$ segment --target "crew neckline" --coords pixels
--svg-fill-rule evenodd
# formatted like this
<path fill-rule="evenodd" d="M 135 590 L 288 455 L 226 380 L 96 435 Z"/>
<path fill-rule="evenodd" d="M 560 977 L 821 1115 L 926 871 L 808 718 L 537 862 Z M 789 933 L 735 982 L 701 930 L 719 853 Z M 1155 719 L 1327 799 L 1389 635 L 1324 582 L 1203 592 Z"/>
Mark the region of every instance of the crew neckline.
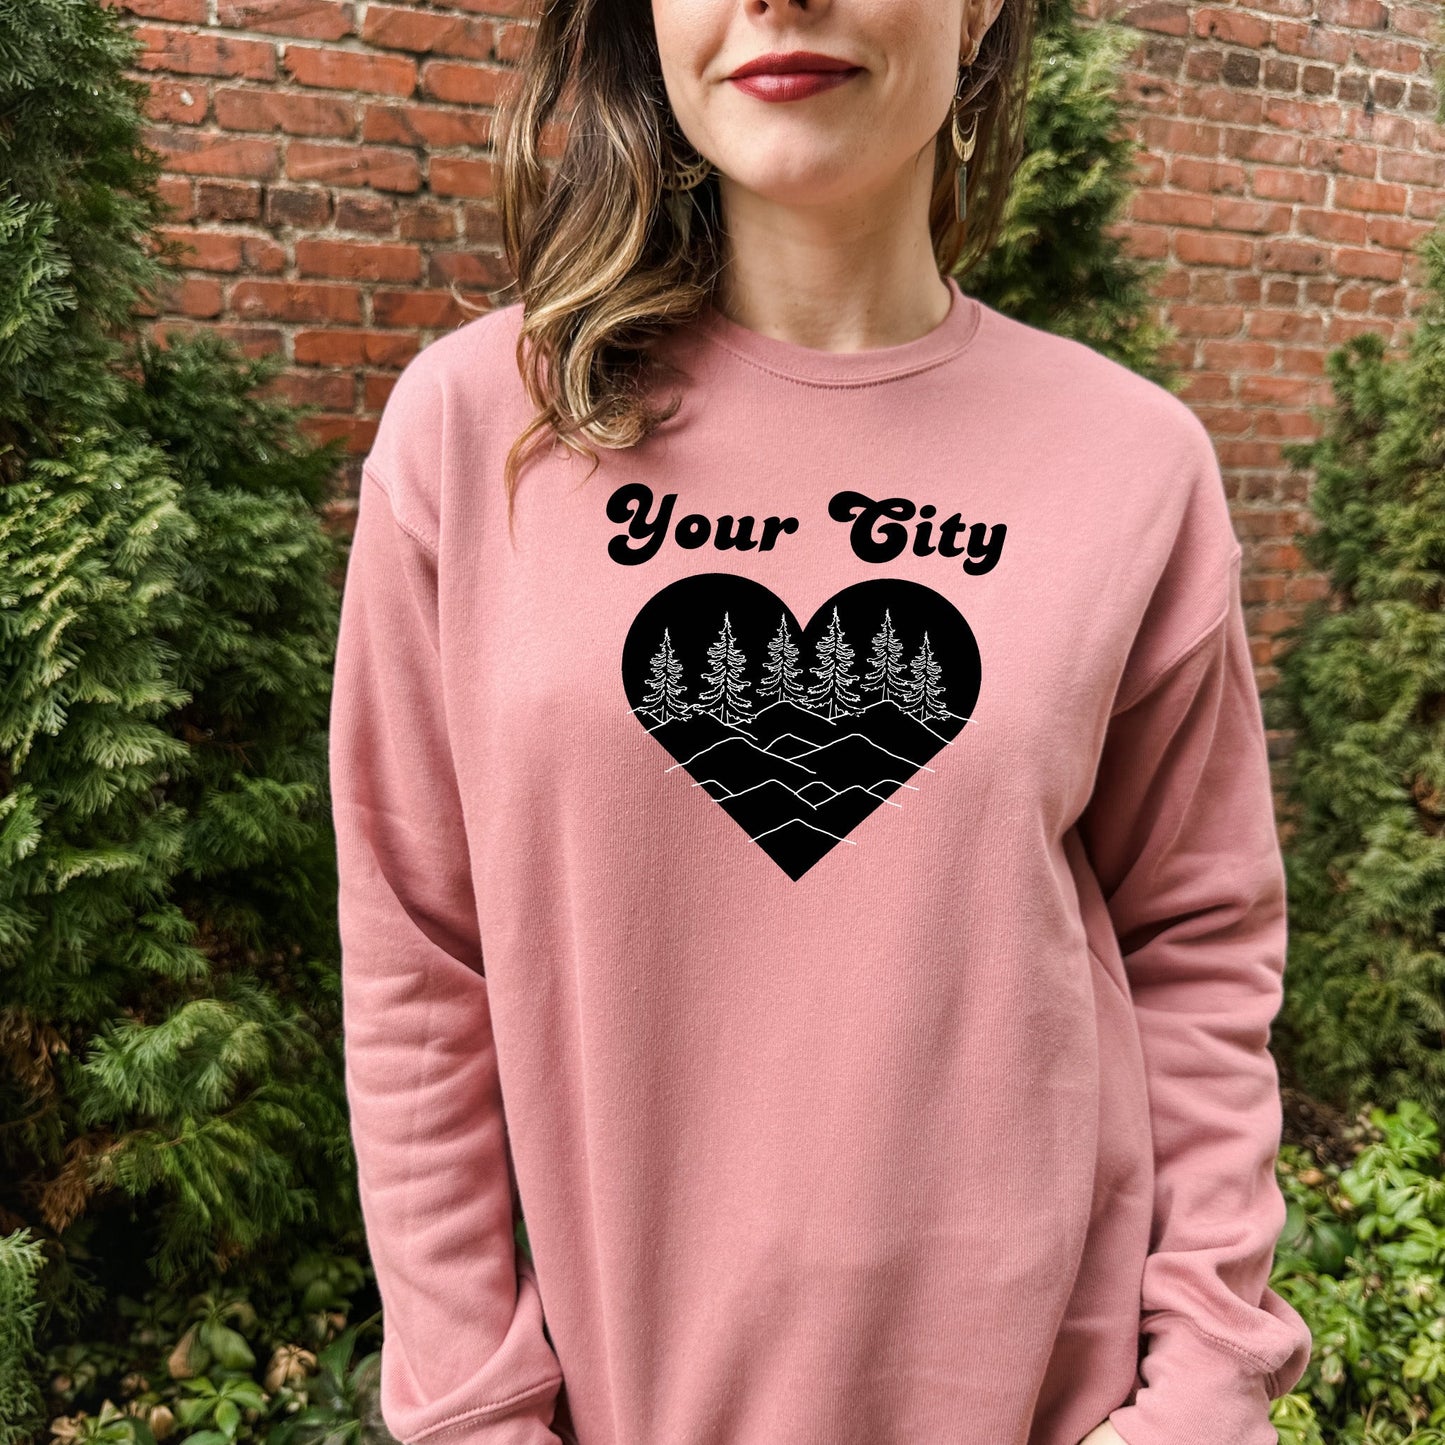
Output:
<path fill-rule="evenodd" d="M 952 296 L 946 316 L 928 332 L 912 340 L 885 347 L 830 351 L 807 347 L 747 328 L 723 314 L 711 301 L 706 302 L 700 317 L 703 336 L 744 360 L 774 374 L 809 384 L 831 386 L 869 385 L 909 376 L 946 362 L 964 351 L 978 332 L 982 308 L 977 300 L 965 294 L 952 274 L 942 276 Z"/>

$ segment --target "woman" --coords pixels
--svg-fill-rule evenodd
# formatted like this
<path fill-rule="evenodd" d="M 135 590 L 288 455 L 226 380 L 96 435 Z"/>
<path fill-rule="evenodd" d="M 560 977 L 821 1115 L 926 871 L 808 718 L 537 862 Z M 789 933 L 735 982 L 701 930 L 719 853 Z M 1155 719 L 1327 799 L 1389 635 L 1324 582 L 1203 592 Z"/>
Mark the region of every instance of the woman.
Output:
<path fill-rule="evenodd" d="M 1015 322 L 963 293 L 953 267 L 986 246 L 1018 144 L 1029 0 L 656 0 L 652 7 L 554 0 L 541 16 L 500 141 L 503 233 L 520 295 L 426 348 L 401 374 L 366 462 L 337 658 L 332 737 L 349 1094 L 365 1219 L 385 1311 L 381 1409 L 402 1441 L 603 1445 L 1265 1445 L 1271 1401 L 1299 1380 L 1311 1348 L 1304 1321 L 1266 1285 L 1284 1205 L 1273 1174 L 1281 1111 L 1267 1034 L 1281 995 L 1285 902 L 1265 743 L 1239 597 L 1240 553 L 1210 437 L 1178 398 L 1085 347 Z M 539 158 L 543 126 L 569 118 L 555 167 Z"/>

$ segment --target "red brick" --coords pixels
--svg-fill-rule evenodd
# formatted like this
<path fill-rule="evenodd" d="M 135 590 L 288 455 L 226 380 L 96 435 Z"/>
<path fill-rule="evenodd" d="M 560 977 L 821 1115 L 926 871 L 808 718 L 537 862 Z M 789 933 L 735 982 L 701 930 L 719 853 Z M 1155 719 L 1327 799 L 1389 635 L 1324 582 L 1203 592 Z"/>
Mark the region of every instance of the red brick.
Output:
<path fill-rule="evenodd" d="M 163 156 L 169 171 L 186 174 L 236 178 L 267 179 L 275 176 L 279 169 L 279 152 L 275 141 L 238 138 L 223 134 L 180 131 L 163 132 L 151 131 L 145 135 L 146 144 Z"/>
<path fill-rule="evenodd" d="M 1277 239 L 1264 242 L 1261 254 L 1261 265 L 1267 270 L 1280 270 L 1298 273 L 1316 273 L 1325 270 L 1329 259 L 1328 252 L 1322 247 L 1295 241 Z"/>
<path fill-rule="evenodd" d="M 1146 192 L 1134 194 L 1130 210 L 1131 219 L 1168 225 L 1207 227 L 1213 223 L 1213 202 L 1206 196 L 1197 196 L 1182 192 Z"/>
<path fill-rule="evenodd" d="M 340 231 L 355 232 L 381 237 L 392 235 L 396 228 L 397 218 L 397 203 L 391 198 L 367 192 L 341 192 L 336 199 L 336 229 Z"/>
<path fill-rule="evenodd" d="M 430 159 L 428 170 L 428 186 L 434 195 L 483 197 L 495 194 L 494 163 L 489 159 L 472 160 L 457 157 L 435 156 Z"/>
<path fill-rule="evenodd" d="M 286 248 L 270 238 L 247 234 L 242 237 L 242 269 L 250 273 L 279 274 L 287 268 Z"/>
<path fill-rule="evenodd" d="M 1238 394 L 1241 401 L 1268 405 L 1307 408 L 1311 387 L 1303 379 L 1269 375 L 1265 376 L 1246 376 L 1241 379 Z"/>
<path fill-rule="evenodd" d="M 1282 374 L 1313 376 L 1317 378 L 1323 376 L 1324 360 L 1322 352 L 1316 346 L 1295 348 L 1281 347 L 1279 355 L 1279 369 Z M 1326 338 L 1326 344 L 1334 344 Z"/>
<path fill-rule="evenodd" d="M 1267 90 L 1293 91 L 1299 83 L 1299 66 L 1295 62 L 1274 57 L 1266 57 L 1263 73 L 1263 84 Z"/>
<path fill-rule="evenodd" d="M 416 191 L 420 185 L 420 163 L 415 155 L 404 151 L 352 145 L 328 145 L 294 142 L 287 147 L 286 174 L 292 179 L 341 186 L 369 186 L 375 189 L 403 193 Z"/>
<path fill-rule="evenodd" d="M 1376 107 L 1375 113 L 1370 118 L 1370 137 L 1378 153 L 1387 148 L 1412 149 L 1418 144 L 1422 129 L 1413 118 Z M 1376 88 L 1377 95 L 1381 92 Z"/>
<path fill-rule="evenodd" d="M 276 185 L 268 188 L 265 199 L 267 223 L 272 226 L 316 229 L 325 225 L 333 211 L 330 193 L 318 187 L 295 187 Z"/>
<path fill-rule="evenodd" d="M 1420 187 L 1412 191 L 1408 212 L 1409 216 L 1422 218 L 1434 224 L 1439 222 L 1441 216 L 1445 211 L 1445 189 L 1437 189 Z"/>
<path fill-rule="evenodd" d="M 462 235 L 474 246 L 485 246 L 492 250 L 501 251 L 501 221 L 497 212 L 496 201 L 461 201 Z"/>
<path fill-rule="evenodd" d="M 1172 114 L 1178 112 L 1180 101 L 1180 87 L 1154 76 L 1135 73 L 1127 73 L 1122 77 L 1118 93 L 1120 100 L 1136 111 L 1151 110 L 1162 113 Z M 1143 161 L 1146 157 L 1138 157 L 1139 162 Z"/>
<path fill-rule="evenodd" d="M 457 236 L 457 220 L 455 207 L 435 200 L 424 199 L 403 208 L 398 228 L 401 239 L 421 241 L 450 241 Z"/>
<path fill-rule="evenodd" d="M 1273 42 L 1276 49 L 1283 55 L 1295 55 L 1310 61 L 1327 63 L 1342 67 L 1348 63 L 1351 52 L 1351 38 L 1347 32 L 1331 31 L 1315 24 L 1298 23 L 1281 19 L 1275 23 L 1273 30 Z"/>
<path fill-rule="evenodd" d="M 1224 44 L 1243 47 L 1252 50 L 1260 50 L 1270 43 L 1273 28 L 1270 22 L 1238 10 L 1209 7 L 1200 7 L 1194 11 L 1192 26 L 1194 35 Z"/>
<path fill-rule="evenodd" d="M 1225 131 L 1222 135 L 1222 151 L 1224 155 L 1250 162 L 1258 162 L 1274 166 L 1287 166 L 1300 164 L 1301 142 L 1299 137 L 1285 133 L 1238 128 Z"/>
<path fill-rule="evenodd" d="M 230 341 L 239 348 L 244 355 L 254 358 L 274 354 L 284 353 L 284 335 L 278 328 L 252 327 L 218 323 L 210 328 L 217 334 Z"/>
<path fill-rule="evenodd" d="M 1286 442 L 1307 440 L 1317 434 L 1318 423 L 1305 409 L 1296 411 L 1266 410 L 1257 412 L 1256 435 L 1276 438 L 1281 442 Z"/>
<path fill-rule="evenodd" d="M 263 132 L 278 131 L 293 135 L 339 137 L 355 134 L 358 125 L 354 102 L 344 98 L 241 88 L 220 88 L 215 92 L 214 105 L 218 124 L 228 130 Z"/>
<path fill-rule="evenodd" d="M 1244 194 L 1248 184 L 1248 174 L 1244 167 L 1231 163 L 1219 161 L 1207 161 L 1188 156 L 1175 156 L 1168 159 L 1168 175 L 1170 184 L 1177 189 L 1218 194 Z"/>
<path fill-rule="evenodd" d="M 1403 274 L 1403 257 L 1397 252 L 1370 250 L 1361 248 L 1339 247 L 1334 254 L 1334 269 L 1341 277 L 1356 276 L 1391 282 L 1399 281 Z"/>
<path fill-rule="evenodd" d="M 351 375 L 338 372 L 313 370 L 301 371 L 292 370 L 279 377 L 274 385 L 277 393 L 293 406 L 318 407 L 334 411 L 345 411 L 354 407 L 356 398 L 356 383 Z"/>
<path fill-rule="evenodd" d="M 409 146 L 422 150 L 449 149 L 464 147 L 484 148 L 491 142 L 493 115 L 484 111 L 443 109 L 433 105 L 396 104 L 369 104 L 363 112 L 361 138 L 368 143 Z"/>
<path fill-rule="evenodd" d="M 1328 177 L 1317 173 L 1288 170 L 1267 166 L 1258 166 L 1253 169 L 1251 183 L 1254 193 L 1263 199 L 1291 202 L 1321 204 L 1327 194 L 1329 182 Z"/>
<path fill-rule="evenodd" d="M 455 284 L 462 288 L 473 290 L 498 288 L 506 285 L 509 278 L 503 268 L 500 258 L 482 252 L 462 251 L 447 251 L 432 256 L 428 279 L 433 284 Z"/>
<path fill-rule="evenodd" d="M 211 278 L 184 275 L 168 279 L 168 283 L 162 287 L 169 309 L 188 317 L 207 318 L 218 316 L 221 312 L 223 303 L 221 283 Z"/>
<path fill-rule="evenodd" d="M 451 103 L 494 106 L 503 101 L 510 74 L 494 66 L 446 61 L 429 61 L 422 66 L 421 81 L 423 93 L 430 98 Z"/>
<path fill-rule="evenodd" d="M 1262 278 L 1255 271 L 1219 273 L 1225 287 L 1227 299 L 1245 304 L 1252 310 L 1258 307 L 1262 299 L 1264 286 Z"/>
<path fill-rule="evenodd" d="M 205 24 L 207 19 L 206 0 L 117 0 L 113 7 L 118 11 L 148 19 L 179 24 Z"/>
<path fill-rule="evenodd" d="M 1167 0 L 1146 0 L 1143 4 L 1133 5 L 1119 15 L 1120 20 L 1138 29 L 1182 37 L 1188 34 L 1189 19 L 1187 6 Z"/>
<path fill-rule="evenodd" d="M 1171 232 L 1167 227 L 1131 224 L 1126 228 L 1127 247 L 1130 254 L 1143 259 L 1162 260 L 1168 257 Z"/>
<path fill-rule="evenodd" d="M 1285 594 L 1289 600 L 1301 603 L 1306 603 L 1323 599 L 1329 595 L 1331 589 L 1328 580 L 1316 573 L 1284 578 Z"/>
<path fill-rule="evenodd" d="M 1395 220 L 1377 216 L 1372 216 L 1366 219 L 1367 239 L 1371 244 L 1384 246 L 1408 252 L 1427 234 L 1436 228 L 1426 223 Z"/>
<path fill-rule="evenodd" d="M 1327 136 L 1338 134 L 1344 123 L 1344 112 L 1342 107 L 1333 103 L 1313 102 L 1270 95 L 1264 97 L 1260 119 L 1263 124 L 1283 131 L 1310 133 Z"/>
<path fill-rule="evenodd" d="M 396 377 L 384 374 L 370 373 L 363 377 L 363 405 L 366 409 L 379 411 L 383 409 L 395 385 Z"/>
<path fill-rule="evenodd" d="M 1253 413 L 1235 404 L 1214 407 L 1205 405 L 1194 407 L 1196 414 L 1215 438 L 1222 464 L 1229 455 L 1227 466 L 1230 472 L 1241 464 L 1238 457 L 1226 450 L 1231 440 L 1246 436 L 1250 433 L 1254 419 Z"/>
<path fill-rule="evenodd" d="M 1200 86 L 1194 89 L 1181 107 L 1181 115 L 1195 117 L 1231 126 L 1257 126 L 1261 122 L 1266 102 L 1264 95 L 1244 93 L 1225 87 Z"/>
<path fill-rule="evenodd" d="M 177 240 L 186 247 L 186 253 L 181 260 L 183 267 L 220 272 L 234 272 L 239 269 L 242 259 L 241 237 L 235 234 L 198 230 L 166 228 L 159 233 L 165 238 Z"/>
<path fill-rule="evenodd" d="M 1217 156 L 1220 152 L 1223 133 L 1218 127 L 1191 122 L 1169 120 L 1147 117 L 1140 124 L 1140 139 L 1152 149 L 1199 156 Z"/>
<path fill-rule="evenodd" d="M 182 221 L 191 219 L 195 212 L 195 206 L 192 183 L 187 178 L 171 175 L 161 175 L 157 181 L 157 195 L 167 209 L 162 218 L 168 221 Z"/>
<path fill-rule="evenodd" d="M 294 357 L 297 364 L 402 368 L 413 358 L 419 349 L 417 339 L 408 333 L 358 330 L 299 330 L 293 339 Z"/>
<path fill-rule="evenodd" d="M 1438 38 L 1439 14 L 1438 5 L 1431 0 L 1427 3 L 1419 4 L 1400 3 L 1391 5 L 1390 26 L 1399 33 L 1407 34 L 1433 43 Z"/>
<path fill-rule="evenodd" d="M 1215 231 L 1179 231 L 1174 237 L 1174 251 L 1179 261 L 1186 265 L 1246 267 L 1251 264 L 1254 254 L 1254 243 L 1246 238 L 1234 237 Z"/>
<path fill-rule="evenodd" d="M 1286 340 L 1319 344 L 1322 338 L 1322 327 L 1319 317 L 1291 309 L 1278 309 L 1270 307 L 1255 309 L 1248 315 L 1245 332 L 1254 340 Z"/>
<path fill-rule="evenodd" d="M 1215 224 L 1225 230 L 1273 235 L 1287 231 L 1291 223 L 1291 212 L 1288 206 L 1266 205 L 1257 201 L 1237 200 L 1224 195 L 1215 202 Z"/>
<path fill-rule="evenodd" d="M 1244 311 L 1240 308 L 1204 307 L 1178 305 L 1169 309 L 1169 321 L 1185 337 L 1223 337 L 1237 335 L 1244 320 Z"/>
<path fill-rule="evenodd" d="M 481 60 L 493 58 L 496 34 L 495 27 L 488 21 L 461 16 L 419 11 L 407 6 L 371 4 L 368 8 L 362 36 L 369 43 L 379 47 Z"/>
<path fill-rule="evenodd" d="M 448 291 L 417 290 L 404 292 L 378 291 L 372 295 L 372 318 L 377 325 L 416 329 L 450 330 L 466 319 L 455 297 Z"/>
<path fill-rule="evenodd" d="M 353 5 L 335 0 L 217 0 L 217 22 L 225 28 L 269 33 L 296 38 L 333 41 L 354 33 Z"/>
<path fill-rule="evenodd" d="M 203 123 L 207 114 L 207 95 L 203 85 L 192 82 L 156 79 L 149 82 L 145 110 L 147 117 L 157 122 L 196 125 Z"/>
<path fill-rule="evenodd" d="M 358 324 L 362 320 L 360 291 L 354 287 L 305 282 L 249 280 L 236 283 L 230 298 L 232 308 L 238 316 L 315 323 L 326 321 L 343 324 Z"/>
<path fill-rule="evenodd" d="M 313 275 L 365 281 L 402 283 L 420 280 L 422 274 L 421 255 L 418 247 L 407 245 L 361 244 L 312 238 L 297 240 L 295 248 L 297 270 L 302 275 Z"/>
<path fill-rule="evenodd" d="M 1392 72 L 1403 75 L 1412 75 L 1427 69 L 1425 49 L 1421 46 L 1397 39 L 1365 34 L 1354 37 L 1354 51 L 1358 62 L 1371 72 Z"/>
<path fill-rule="evenodd" d="M 1297 212 L 1296 221 L 1301 233 L 1327 241 L 1363 244 L 1367 233 L 1367 218 L 1363 215 L 1327 209 L 1302 208 Z"/>
<path fill-rule="evenodd" d="M 416 87 L 417 72 L 416 61 L 400 56 L 369 55 L 359 52 L 298 45 L 286 45 L 282 61 L 283 70 L 300 84 L 321 88 L 400 96 L 411 95 Z"/>
<path fill-rule="evenodd" d="M 1421 184 L 1429 186 L 1445 184 L 1445 160 L 1427 155 L 1415 153 L 1403 153 L 1391 151 L 1380 155 L 1379 177 L 1385 181 Z"/>
<path fill-rule="evenodd" d="M 147 48 L 137 56 L 136 63 L 140 69 L 219 77 L 242 77 L 253 80 L 269 81 L 276 76 L 275 48 L 268 43 L 148 25 L 135 26 L 134 34 Z"/>
<path fill-rule="evenodd" d="M 1373 285 L 1357 284 L 1340 286 L 1335 303 L 1336 312 L 1351 312 L 1357 314 L 1365 314 L 1371 310 L 1377 288 Z"/>
<path fill-rule="evenodd" d="M 1347 209 L 1398 215 L 1404 214 L 1408 192 L 1405 187 L 1338 176 L 1334 184 L 1332 199 L 1335 205 Z"/>

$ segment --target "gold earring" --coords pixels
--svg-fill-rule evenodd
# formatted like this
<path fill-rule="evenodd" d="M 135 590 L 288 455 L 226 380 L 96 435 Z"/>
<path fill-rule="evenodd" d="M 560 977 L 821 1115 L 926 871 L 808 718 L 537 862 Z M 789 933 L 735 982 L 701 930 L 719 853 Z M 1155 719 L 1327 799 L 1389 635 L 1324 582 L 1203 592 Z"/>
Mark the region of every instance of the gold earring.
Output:
<path fill-rule="evenodd" d="M 981 42 L 976 42 L 967 58 L 961 62 L 958 82 L 951 111 L 951 128 L 953 145 L 958 159 L 955 174 L 955 209 L 957 220 L 961 225 L 966 220 L 967 163 L 973 154 L 977 139 L 978 115 L 976 111 L 970 116 L 970 128 L 966 139 L 959 129 L 959 107 L 963 80 L 977 58 Z"/>
<path fill-rule="evenodd" d="M 661 168 L 662 182 L 665 190 L 680 192 L 690 191 L 703 181 L 713 169 L 712 164 L 706 157 L 698 155 L 696 159 L 680 167 L 676 167 L 665 162 Z"/>

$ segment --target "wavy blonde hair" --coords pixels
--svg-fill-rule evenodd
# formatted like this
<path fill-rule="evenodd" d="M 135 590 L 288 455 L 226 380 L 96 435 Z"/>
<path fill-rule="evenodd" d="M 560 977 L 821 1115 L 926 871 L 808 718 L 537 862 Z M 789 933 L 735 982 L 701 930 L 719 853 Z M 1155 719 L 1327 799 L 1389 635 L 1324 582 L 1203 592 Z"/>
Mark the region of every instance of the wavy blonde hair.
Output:
<path fill-rule="evenodd" d="M 711 296 L 721 262 L 722 229 L 716 172 L 681 197 L 664 189 L 662 169 L 692 158 L 666 97 L 649 0 L 543 0 L 531 40 L 499 119 L 495 145 L 500 171 L 499 206 L 504 248 L 514 281 L 502 289 L 524 303 L 516 361 L 536 414 L 512 445 L 503 468 L 510 523 L 520 468 L 544 445 L 560 443 L 598 463 L 597 448 L 626 448 L 639 442 L 677 410 L 680 397 L 656 406 L 649 399 L 655 372 L 650 346 L 663 333 L 696 317 Z M 1008 0 L 984 36 L 960 101 L 960 127 L 965 135 L 977 115 L 977 142 L 968 167 L 967 223 L 955 219 L 953 188 L 956 162 L 949 117 L 937 136 L 929 223 L 939 270 L 959 275 L 973 266 L 997 237 L 1010 179 L 1022 148 L 1028 62 L 1037 0 Z M 551 168 L 543 161 L 544 132 L 549 125 L 566 126 L 560 152 Z"/>

